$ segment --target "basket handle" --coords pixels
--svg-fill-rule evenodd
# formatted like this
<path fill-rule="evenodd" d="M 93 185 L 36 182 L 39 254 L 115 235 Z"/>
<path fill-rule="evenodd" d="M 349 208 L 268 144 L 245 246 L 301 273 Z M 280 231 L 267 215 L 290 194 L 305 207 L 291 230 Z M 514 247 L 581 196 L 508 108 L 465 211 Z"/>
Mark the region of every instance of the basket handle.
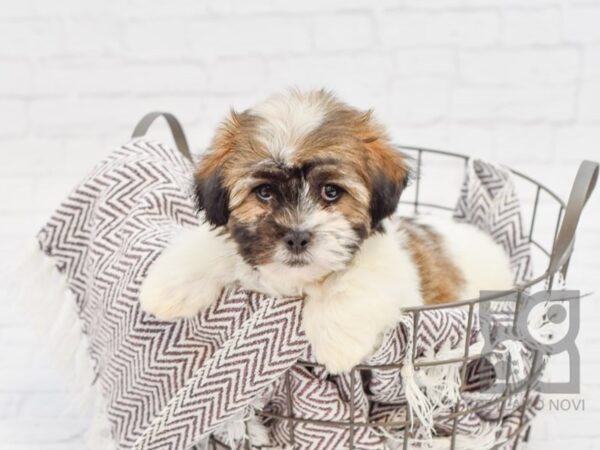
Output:
<path fill-rule="evenodd" d="M 166 112 L 150 112 L 141 119 L 136 126 L 132 134 L 132 138 L 144 137 L 150 127 L 158 117 L 164 117 L 169 127 L 177 148 L 184 157 L 191 161 L 193 161 L 186 137 L 182 127 L 179 121 L 173 114 Z"/>
<path fill-rule="evenodd" d="M 566 206 L 565 213 L 559 232 L 553 246 L 551 257 L 547 272 L 549 274 L 553 274 L 559 270 L 568 260 L 572 252 L 576 231 L 582 210 L 594 189 L 597 181 L 599 170 L 599 163 L 586 160 L 581 163 L 579 168 Z"/>

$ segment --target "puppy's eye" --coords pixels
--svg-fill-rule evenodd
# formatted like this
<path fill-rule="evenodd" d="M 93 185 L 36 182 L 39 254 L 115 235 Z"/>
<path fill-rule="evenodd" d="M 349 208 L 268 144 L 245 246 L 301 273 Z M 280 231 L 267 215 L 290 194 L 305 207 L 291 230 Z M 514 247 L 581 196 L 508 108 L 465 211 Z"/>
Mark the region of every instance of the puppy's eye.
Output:
<path fill-rule="evenodd" d="M 268 184 L 264 184 L 255 188 L 255 192 L 258 198 L 264 201 L 267 201 L 272 198 L 272 186 Z"/>
<path fill-rule="evenodd" d="M 332 202 L 338 199 L 341 195 L 343 191 L 340 187 L 330 184 L 323 186 L 321 190 L 321 195 L 323 199 L 327 202 Z"/>

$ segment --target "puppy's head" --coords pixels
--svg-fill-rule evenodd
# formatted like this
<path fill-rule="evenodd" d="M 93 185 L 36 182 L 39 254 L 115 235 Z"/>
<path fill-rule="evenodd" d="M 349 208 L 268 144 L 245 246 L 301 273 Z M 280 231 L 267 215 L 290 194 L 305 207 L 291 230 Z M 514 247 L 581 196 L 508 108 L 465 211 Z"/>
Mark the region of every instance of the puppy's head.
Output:
<path fill-rule="evenodd" d="M 300 275 L 306 280 L 321 278 L 331 272 L 343 269 L 352 259 L 364 239 L 377 229 L 381 221 L 394 212 L 409 175 L 407 159 L 392 147 L 383 129 L 368 113 L 359 111 L 341 102 L 325 91 L 293 92 L 272 97 L 252 109 L 239 114 L 232 112 L 219 129 L 209 150 L 199 164 L 195 176 L 197 201 L 207 220 L 216 227 L 224 227 L 237 244 L 241 255 L 250 266 L 276 269 Z"/>

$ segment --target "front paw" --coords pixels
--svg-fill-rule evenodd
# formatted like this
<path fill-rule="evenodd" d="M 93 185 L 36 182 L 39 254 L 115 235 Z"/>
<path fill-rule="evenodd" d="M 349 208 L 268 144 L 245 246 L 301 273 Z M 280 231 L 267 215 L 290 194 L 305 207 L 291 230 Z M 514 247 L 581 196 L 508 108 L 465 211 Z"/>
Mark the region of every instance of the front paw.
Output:
<path fill-rule="evenodd" d="M 369 305 L 364 298 L 352 298 L 347 291 L 340 295 L 330 296 L 325 298 L 311 297 L 306 298 L 303 313 L 303 324 L 305 333 L 314 353 L 315 360 L 319 363 L 324 365 L 328 372 L 337 374 L 351 371 L 353 367 L 365 361 L 374 351 L 377 347 L 383 330 L 378 327 L 373 328 L 368 312 Z"/>
<path fill-rule="evenodd" d="M 140 303 L 143 310 L 153 315 L 160 320 L 169 321 L 181 318 L 193 317 L 200 313 L 217 300 L 223 287 L 216 285 L 212 287 L 207 287 L 204 283 L 201 287 L 192 281 L 182 282 L 178 284 L 165 279 L 159 274 L 149 274 L 144 282 L 140 291 Z"/>
<path fill-rule="evenodd" d="M 331 326 L 324 325 L 321 330 L 305 328 L 306 335 L 311 345 L 314 355 L 316 361 L 324 366 L 329 373 L 333 374 L 348 373 L 356 366 L 362 363 L 373 353 L 377 346 L 377 340 L 370 337 L 360 339 L 350 333 L 345 333 L 341 327 L 335 331 L 335 335 L 331 333 Z"/>
<path fill-rule="evenodd" d="M 150 268 L 141 286 L 139 298 L 143 310 L 162 320 L 171 320 L 188 317 L 192 317 L 205 310 L 218 299 L 223 288 L 227 284 L 225 275 L 231 266 L 231 262 L 228 258 L 221 241 L 209 231 L 199 227 L 180 233 L 155 261 Z"/>

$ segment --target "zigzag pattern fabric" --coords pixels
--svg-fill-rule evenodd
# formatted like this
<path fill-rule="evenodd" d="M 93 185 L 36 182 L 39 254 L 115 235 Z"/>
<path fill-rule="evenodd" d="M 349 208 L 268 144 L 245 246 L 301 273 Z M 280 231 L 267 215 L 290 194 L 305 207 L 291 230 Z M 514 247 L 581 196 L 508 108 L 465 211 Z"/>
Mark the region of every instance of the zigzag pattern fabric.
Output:
<path fill-rule="evenodd" d="M 274 299 L 238 290 L 227 290 L 218 302 L 204 314 L 196 318 L 169 323 L 157 321 L 140 310 L 137 298 L 140 285 L 148 268 L 178 230 L 198 223 L 187 184 L 192 168 L 178 153 L 156 142 L 136 140 L 111 153 L 64 201 L 38 236 L 42 250 L 56 260 L 57 267 L 67 278 L 69 288 L 74 292 L 84 332 L 90 343 L 89 350 L 107 405 L 107 410 L 117 449 L 185 449 L 247 407 L 253 397 L 280 377 L 304 352 L 307 344 L 300 327 L 301 303 L 297 300 Z"/>
<path fill-rule="evenodd" d="M 501 245 L 509 255 L 515 278 L 515 284 L 521 284 L 531 278 L 532 271 L 531 252 L 529 236 L 524 233 L 521 205 L 509 170 L 499 165 L 472 158 L 468 163 L 464 181 L 461 189 L 461 193 L 453 215 L 455 220 L 470 223 L 491 235 L 497 243 Z"/>
<path fill-rule="evenodd" d="M 299 359 L 315 363 L 301 325 L 302 307 L 301 299 L 270 297 L 233 288 L 227 289 L 216 303 L 198 317 L 169 323 L 158 321 L 139 309 L 138 290 L 149 267 L 179 230 L 199 224 L 191 199 L 191 164 L 177 152 L 160 143 L 141 138 L 133 140 L 110 154 L 66 198 L 37 236 L 42 251 L 53 260 L 72 291 L 95 370 L 95 380 L 103 395 L 116 449 L 157 450 L 184 450 L 216 439 L 238 449 L 247 444 L 244 437 L 257 438 L 248 444 L 262 448 L 339 449 L 353 439 L 357 449 L 401 448 L 404 431 L 393 427 L 381 427 L 376 424 L 395 423 L 413 416 L 404 374 L 384 368 L 332 377 L 321 368 L 298 365 Z M 476 316 L 468 335 L 466 309 L 421 312 L 415 333 L 412 321 L 406 321 L 385 336 L 380 348 L 366 363 L 382 365 L 411 360 L 414 354 L 418 361 L 442 359 L 461 354 L 466 344 L 477 345 L 482 339 Z M 518 231 L 520 210 L 511 195 L 504 196 L 509 179 L 491 166 L 475 172 L 480 182 L 475 193 L 468 179 L 456 212 L 458 217 L 487 228 L 509 250 L 519 278 L 526 275 L 531 268 Z M 458 366 L 448 371 L 422 370 L 416 380 L 426 395 L 435 395 L 445 404 L 437 405 L 435 429 L 441 437 L 455 427 L 466 436 L 477 436 L 494 426 L 491 435 L 494 439 L 509 435 L 516 426 L 517 405 L 508 405 L 504 416 L 487 422 L 488 415 L 466 415 L 455 424 L 443 420 L 449 406 L 438 390 L 449 384 Z M 330 427 L 323 420 L 373 422 L 374 426 Z M 301 420 L 291 424 L 285 419 L 268 419 L 253 412 L 257 406 L 267 413 L 289 415 Z M 467 406 L 477 404 L 484 398 L 472 393 L 460 401 Z M 421 432 L 417 425 L 413 434 L 418 437 Z"/>

